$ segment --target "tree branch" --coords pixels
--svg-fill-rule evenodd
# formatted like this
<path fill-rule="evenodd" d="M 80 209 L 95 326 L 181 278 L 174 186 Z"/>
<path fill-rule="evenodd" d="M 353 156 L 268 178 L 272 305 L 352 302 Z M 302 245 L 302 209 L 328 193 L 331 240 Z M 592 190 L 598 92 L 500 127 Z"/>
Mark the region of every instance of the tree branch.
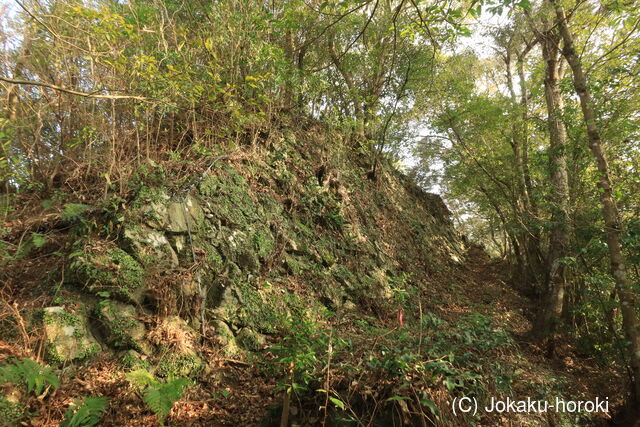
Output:
<path fill-rule="evenodd" d="M 43 82 L 14 79 L 0 76 L 0 81 L 18 85 L 23 85 L 38 86 L 52 89 L 61 92 L 82 97 L 104 99 L 130 99 L 144 101 L 149 101 L 149 99 L 141 96 L 131 95 L 107 94 L 102 94 L 82 92 L 64 88 L 59 86 Z"/>

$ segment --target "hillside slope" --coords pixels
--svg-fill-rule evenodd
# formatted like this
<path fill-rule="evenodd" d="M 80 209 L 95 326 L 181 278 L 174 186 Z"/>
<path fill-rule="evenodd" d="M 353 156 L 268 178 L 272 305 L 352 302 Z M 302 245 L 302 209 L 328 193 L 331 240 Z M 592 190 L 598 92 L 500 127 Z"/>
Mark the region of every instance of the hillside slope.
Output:
<path fill-rule="evenodd" d="M 4 225 L 4 240 L 10 243 L 2 272 L 2 358 L 28 356 L 52 365 L 62 384 L 37 398 L 17 385 L 8 386 L 0 399 L 2 424 L 30 418 L 33 425 L 58 425 L 74 397 L 103 396 L 110 398 L 101 425 L 157 425 L 158 419 L 144 403 L 128 372 L 148 372 L 161 383 L 184 377 L 194 380 L 165 420 L 172 425 L 279 425 L 284 413 L 290 423 L 301 425 L 450 425 L 474 423 L 497 426 L 512 418 L 481 414 L 455 417 L 449 404 L 455 396 L 517 396 L 554 397 L 564 392 L 564 383 L 539 365 L 545 364 L 521 353 L 514 336 L 525 330 L 527 303 L 496 277 L 477 272 L 491 261 L 455 231 L 448 211 L 439 196 L 426 193 L 386 163 L 372 180 L 368 163 L 336 134 L 329 133 L 314 121 L 299 124 L 285 123 L 254 144 L 205 155 L 197 161 L 175 157 L 162 162 L 145 161 L 130 184 L 132 191 L 120 196 L 96 197 L 90 192 L 57 193 L 45 201 L 23 195 L 22 210 Z M 559 414 L 513 418 L 524 425 L 544 425 Z"/>

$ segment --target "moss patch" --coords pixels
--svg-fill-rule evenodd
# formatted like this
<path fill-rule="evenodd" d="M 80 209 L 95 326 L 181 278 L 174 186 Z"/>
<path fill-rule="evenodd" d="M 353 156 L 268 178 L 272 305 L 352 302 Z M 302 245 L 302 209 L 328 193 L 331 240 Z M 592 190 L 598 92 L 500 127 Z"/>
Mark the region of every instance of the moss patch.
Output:
<path fill-rule="evenodd" d="M 19 425 L 19 420 L 23 417 L 25 412 L 25 408 L 20 403 L 16 402 L 12 402 L 8 400 L 3 396 L 0 395 L 0 426 L 12 426 Z"/>
<path fill-rule="evenodd" d="M 134 350 L 128 350 L 122 355 L 120 359 L 120 363 L 123 368 L 127 370 L 131 370 L 144 369 L 148 371 L 151 368 L 149 363 L 141 354 Z"/>
<path fill-rule="evenodd" d="M 112 244 L 107 244 L 103 246 L 85 246 L 81 251 L 75 252 L 69 268 L 77 281 L 85 285 L 87 289 L 96 294 L 107 292 L 111 295 L 127 301 L 139 301 L 143 283 L 144 270 L 138 261 L 121 249 Z"/>
<path fill-rule="evenodd" d="M 166 354 L 157 365 L 156 371 L 157 375 L 161 377 L 173 378 L 182 377 L 195 377 L 204 367 L 204 363 L 201 358 L 194 354 L 177 354 L 168 350 Z"/>

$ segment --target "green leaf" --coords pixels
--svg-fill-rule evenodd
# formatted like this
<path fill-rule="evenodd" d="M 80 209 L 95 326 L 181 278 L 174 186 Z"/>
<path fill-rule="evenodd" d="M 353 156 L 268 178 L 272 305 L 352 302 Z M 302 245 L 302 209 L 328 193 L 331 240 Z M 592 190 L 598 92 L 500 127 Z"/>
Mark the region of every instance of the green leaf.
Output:
<path fill-rule="evenodd" d="M 34 247 L 36 248 L 40 248 L 45 244 L 47 240 L 45 235 L 38 233 L 32 232 L 31 235 L 31 239 Z"/>
<path fill-rule="evenodd" d="M 516 4 L 518 6 L 526 10 L 530 10 L 531 8 L 531 4 L 530 0 L 522 0 Z"/>
<path fill-rule="evenodd" d="M 439 417 L 439 411 L 437 405 L 432 400 L 425 397 L 419 400 L 421 404 L 426 407 L 437 417 Z"/>
<path fill-rule="evenodd" d="M 24 382 L 29 393 L 33 392 L 37 395 L 41 395 L 49 385 L 56 389 L 59 385 L 59 380 L 57 376 L 52 373 L 51 367 L 43 366 L 36 362 L 24 357 L 21 361 L 17 361 L 12 364 L 0 367 L 0 383 L 10 382 L 13 383 Z"/>
<path fill-rule="evenodd" d="M 66 203 L 64 206 L 64 210 L 60 214 L 62 219 L 67 221 L 81 218 L 85 211 L 86 211 L 92 207 L 85 204 L 75 203 Z"/>
<path fill-rule="evenodd" d="M 126 374 L 125 377 L 134 387 L 143 388 L 150 386 L 154 386 L 159 383 L 157 379 L 150 373 L 144 369 L 139 369 L 133 371 Z"/>
<path fill-rule="evenodd" d="M 329 397 L 330 400 L 338 407 L 343 410 L 345 410 L 345 403 L 338 399 L 333 397 Z"/>
<path fill-rule="evenodd" d="M 163 384 L 148 387 L 144 392 L 144 401 L 156 415 L 160 423 L 163 424 L 165 419 L 169 414 L 175 402 L 181 398 L 185 388 L 192 383 L 190 380 L 185 378 L 178 378 Z"/>

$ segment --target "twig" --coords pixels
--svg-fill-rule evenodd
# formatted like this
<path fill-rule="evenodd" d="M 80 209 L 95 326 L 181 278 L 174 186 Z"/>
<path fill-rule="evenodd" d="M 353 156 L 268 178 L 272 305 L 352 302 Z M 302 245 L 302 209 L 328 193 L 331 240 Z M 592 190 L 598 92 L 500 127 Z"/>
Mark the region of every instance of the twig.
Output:
<path fill-rule="evenodd" d="M 418 352 L 418 356 L 422 355 L 421 354 L 421 350 L 423 338 L 423 313 L 422 309 L 421 298 L 419 298 L 419 323 L 420 321 L 419 328 L 419 339 Z"/>
<path fill-rule="evenodd" d="M 292 390 L 292 386 L 294 374 L 294 363 L 292 360 L 290 363 L 289 375 L 291 384 L 287 387 L 284 392 L 283 407 L 281 416 L 280 427 L 288 427 L 289 422 L 288 421 L 290 409 L 291 394 Z"/>
<path fill-rule="evenodd" d="M 76 91 L 52 84 L 43 82 L 15 79 L 0 76 L 0 81 L 18 85 L 27 85 L 44 87 L 68 94 L 90 98 L 105 99 L 130 99 L 142 101 L 149 101 L 151 99 L 140 96 L 133 95 L 103 94 L 92 93 Z"/>
<path fill-rule="evenodd" d="M 328 352 L 326 370 L 327 370 L 325 384 L 325 394 L 324 413 L 324 417 L 322 423 L 325 427 L 326 423 L 329 399 L 330 381 L 330 369 L 333 350 L 331 342 L 333 331 L 331 328 L 328 340 L 328 347 L 327 354 Z"/>
<path fill-rule="evenodd" d="M 235 364 L 246 366 L 252 366 L 251 364 L 240 360 L 224 358 L 225 359 L 217 359 L 220 361 Z"/>

